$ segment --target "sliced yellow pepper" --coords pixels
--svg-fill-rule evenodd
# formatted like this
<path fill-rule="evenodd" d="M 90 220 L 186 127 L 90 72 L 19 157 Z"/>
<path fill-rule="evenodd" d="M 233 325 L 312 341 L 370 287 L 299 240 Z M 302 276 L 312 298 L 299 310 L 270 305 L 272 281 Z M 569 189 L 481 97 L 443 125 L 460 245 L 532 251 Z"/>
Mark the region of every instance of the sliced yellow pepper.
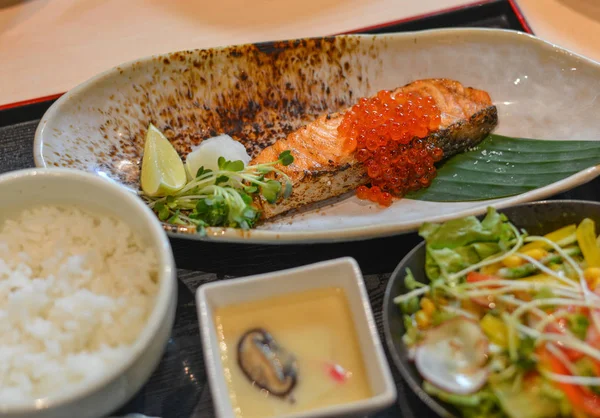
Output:
<path fill-rule="evenodd" d="M 505 349 L 508 345 L 508 331 L 506 326 L 504 322 L 500 319 L 490 314 L 486 314 L 480 321 L 480 326 L 491 342 Z"/>
<path fill-rule="evenodd" d="M 570 236 L 576 233 L 577 226 L 575 224 L 571 224 L 543 236 L 552 242 L 559 243 L 564 240 Z M 519 251 L 519 252 L 523 253 L 531 250 L 537 248 L 549 249 L 550 247 L 548 244 L 542 241 L 535 241 L 523 246 Z"/>
<path fill-rule="evenodd" d="M 522 258 L 516 255 L 512 255 L 507 257 L 502 260 L 503 265 L 509 268 L 514 268 L 523 265 L 526 261 Z"/>
<path fill-rule="evenodd" d="M 499 263 L 495 263 L 488 265 L 487 265 L 481 268 L 480 272 L 485 275 L 495 275 L 498 271 L 499 269 L 503 267 L 503 263 L 497 262 Z"/>
<path fill-rule="evenodd" d="M 595 222 L 586 217 L 579 225 L 576 231 L 577 241 L 582 252 L 586 263 L 588 267 L 600 267 L 600 249 L 596 243 Z"/>
<path fill-rule="evenodd" d="M 591 290 L 595 290 L 599 286 L 600 282 L 600 268 L 596 267 L 589 267 L 584 270 L 583 274 L 585 279 L 588 284 L 588 285 Z"/>
<path fill-rule="evenodd" d="M 531 282 L 547 283 L 552 284 L 561 283 L 559 280 L 552 276 L 547 274 L 540 274 L 530 276 L 519 280 Z"/>

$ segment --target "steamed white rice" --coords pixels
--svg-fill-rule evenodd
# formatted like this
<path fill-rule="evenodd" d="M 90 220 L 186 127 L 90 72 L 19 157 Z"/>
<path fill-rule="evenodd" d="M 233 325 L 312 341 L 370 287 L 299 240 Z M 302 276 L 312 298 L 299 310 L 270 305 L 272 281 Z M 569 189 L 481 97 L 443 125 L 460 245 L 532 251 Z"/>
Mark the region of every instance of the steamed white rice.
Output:
<path fill-rule="evenodd" d="M 64 392 L 101 377 L 128 356 L 132 345 L 144 326 L 151 311 L 158 288 L 156 256 L 127 225 L 121 221 L 73 207 L 44 206 L 26 210 L 0 225 L 0 405 L 8 405 Z"/>

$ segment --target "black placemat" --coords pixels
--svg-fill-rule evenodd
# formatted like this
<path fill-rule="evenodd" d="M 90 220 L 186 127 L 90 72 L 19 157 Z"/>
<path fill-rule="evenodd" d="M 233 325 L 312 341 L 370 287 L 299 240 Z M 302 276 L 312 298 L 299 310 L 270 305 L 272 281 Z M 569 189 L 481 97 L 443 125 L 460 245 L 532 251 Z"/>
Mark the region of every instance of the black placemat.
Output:
<path fill-rule="evenodd" d="M 344 256 L 354 257 L 361 266 L 378 328 L 382 339 L 381 312 L 384 291 L 390 274 L 401 259 L 419 240 L 415 233 L 388 238 L 337 244 L 286 245 L 278 246 L 203 243 L 177 239 L 171 241 L 178 267 L 179 287 L 179 300 L 174 328 L 163 358 L 158 368 L 144 387 L 126 406 L 113 414 L 120 415 L 133 412 L 166 418 L 214 417 L 213 408 L 204 368 L 194 297 L 194 292 L 199 285 L 212 281 L 278 270 Z M 506 0 L 497 0 L 444 13 L 433 14 L 418 20 L 399 22 L 354 32 L 369 33 L 385 33 L 449 27 L 491 27 L 527 31 L 516 15 L 510 2 Z M 0 173 L 34 166 L 32 150 L 34 133 L 40 118 L 54 101 L 51 100 L 0 111 Z M 378 418 L 398 417 L 411 418 L 426 418 L 434 416 L 411 392 L 405 389 L 399 375 L 391 366 L 398 389 L 398 401 L 394 407 L 374 415 Z M 598 199 L 598 182 L 596 181 L 559 196 L 563 198 Z"/>

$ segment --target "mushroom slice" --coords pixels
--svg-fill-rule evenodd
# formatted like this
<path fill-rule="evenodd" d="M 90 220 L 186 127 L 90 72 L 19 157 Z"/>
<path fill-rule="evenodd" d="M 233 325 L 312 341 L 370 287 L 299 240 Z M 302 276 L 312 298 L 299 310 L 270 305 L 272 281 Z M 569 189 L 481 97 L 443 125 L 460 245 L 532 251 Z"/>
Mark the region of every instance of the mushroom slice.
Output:
<path fill-rule="evenodd" d="M 477 322 L 464 317 L 455 317 L 426 332 L 424 340 L 417 347 L 415 353 L 415 364 L 423 378 L 441 389 L 451 393 L 464 395 L 476 392 L 487 382 L 488 370 L 484 366 L 488 357 L 488 340 Z"/>
<path fill-rule="evenodd" d="M 267 331 L 261 328 L 249 330 L 240 338 L 237 351 L 238 357 L 238 363 L 242 371 L 252 384 L 276 396 L 283 397 L 289 394 L 297 383 L 297 364 L 294 356 L 281 347 Z"/>

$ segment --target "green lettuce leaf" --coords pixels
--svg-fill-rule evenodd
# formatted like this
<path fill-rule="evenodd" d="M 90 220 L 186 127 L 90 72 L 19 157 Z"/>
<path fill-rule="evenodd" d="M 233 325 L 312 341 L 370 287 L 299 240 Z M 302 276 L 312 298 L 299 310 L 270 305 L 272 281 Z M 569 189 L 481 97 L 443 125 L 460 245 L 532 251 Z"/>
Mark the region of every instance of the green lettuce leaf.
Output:
<path fill-rule="evenodd" d="M 425 269 L 426 276 L 432 281 L 438 280 L 441 276 L 441 272 L 440 268 L 438 264 L 431 254 L 431 251 L 427 248 L 426 250 Z"/>
<path fill-rule="evenodd" d="M 561 402 L 547 395 L 543 388 L 543 379 L 538 377 L 517 388 L 513 388 L 513 381 L 508 381 L 498 382 L 490 385 L 506 415 L 511 418 L 551 418 L 563 416 L 561 412 Z"/>
<path fill-rule="evenodd" d="M 477 242 L 498 242 L 503 231 L 503 225 L 505 218 L 498 213 L 493 207 L 489 207 L 486 216 L 481 222 L 474 216 L 468 216 L 463 218 L 453 219 L 442 224 L 428 223 L 423 224 L 419 231 L 419 235 L 425 239 L 430 248 L 448 248 L 453 249 Z"/>
<path fill-rule="evenodd" d="M 489 257 L 499 253 L 509 247 L 509 242 L 513 237 L 513 233 L 506 217 L 490 206 L 484 219 L 480 222 L 474 215 L 458 219 L 454 219 L 441 224 L 435 223 L 426 223 L 419 229 L 419 235 L 426 240 L 426 255 L 425 268 L 427 277 L 433 281 L 439 279 L 442 275 L 442 270 L 449 274 L 458 272 Z"/>

